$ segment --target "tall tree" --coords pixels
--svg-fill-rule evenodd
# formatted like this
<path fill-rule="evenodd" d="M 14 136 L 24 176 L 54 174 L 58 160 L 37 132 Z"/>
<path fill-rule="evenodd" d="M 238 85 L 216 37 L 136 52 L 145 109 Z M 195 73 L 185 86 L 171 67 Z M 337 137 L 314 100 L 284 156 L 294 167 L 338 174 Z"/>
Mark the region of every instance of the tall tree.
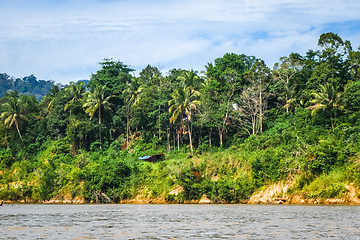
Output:
<path fill-rule="evenodd" d="M 101 86 L 99 85 L 94 88 L 93 92 L 87 92 L 87 96 L 86 101 L 83 106 L 86 110 L 84 111 L 89 114 L 91 120 L 94 117 L 96 112 L 98 113 L 99 124 L 100 130 L 100 135 L 99 139 L 101 144 L 101 133 L 102 113 L 102 109 L 105 111 L 112 111 L 111 106 L 109 100 L 112 96 L 113 95 L 108 96 L 104 95 L 106 94 L 105 91 L 106 86 Z"/>
<path fill-rule="evenodd" d="M 185 86 L 185 87 L 190 88 L 193 90 L 199 90 L 199 89 L 201 86 L 201 80 L 197 74 L 197 72 L 192 69 L 189 70 L 191 71 L 184 71 L 178 78 L 178 80 L 182 81 Z"/>
<path fill-rule="evenodd" d="M 319 85 L 325 85 L 328 83 L 334 84 L 342 90 L 347 82 L 350 78 L 348 67 L 345 57 L 350 50 L 352 49 L 349 41 L 343 41 L 338 35 L 331 32 L 322 34 L 319 38 L 318 45 L 323 49 L 317 53 L 319 59 L 319 63 L 314 69 L 311 75 L 306 84 L 310 94 L 316 91 Z"/>
<path fill-rule="evenodd" d="M 256 86 L 250 86 L 244 90 L 240 96 L 236 99 L 233 105 L 234 111 L 230 119 L 231 124 L 237 128 L 241 130 L 240 134 L 256 135 L 258 133 L 260 125 L 259 122 L 259 118 L 260 106 L 259 102 L 260 98 L 259 96 L 260 92 L 258 90 Z"/>
<path fill-rule="evenodd" d="M 295 75 L 297 72 L 301 67 L 301 65 L 300 60 L 291 57 L 291 55 L 288 57 L 281 57 L 280 59 L 280 63 L 276 63 L 272 72 L 273 77 L 282 85 L 280 95 L 283 99 L 285 103 L 286 104 L 290 98 L 291 98 L 294 93 L 296 85 L 295 84 L 293 80 Z M 288 113 L 289 109 L 287 105 L 285 105 L 286 111 Z"/>
<path fill-rule="evenodd" d="M 190 123 L 192 120 L 192 116 L 191 112 L 196 109 L 199 104 L 200 106 L 200 101 L 196 99 L 198 98 L 200 93 L 196 91 L 191 90 L 190 88 L 184 87 L 185 88 L 180 88 L 175 90 L 173 94 L 173 99 L 170 100 L 168 104 L 170 106 L 169 110 L 172 114 L 171 118 L 170 119 L 170 123 L 172 123 L 176 121 L 179 116 L 180 116 L 181 125 L 182 127 L 182 120 L 183 114 L 186 114 L 187 118 L 188 131 L 189 135 L 190 143 L 190 149 L 193 153 L 192 137 L 190 125 Z"/>
<path fill-rule="evenodd" d="M 139 101 L 141 97 L 141 94 L 143 90 L 143 87 L 140 82 L 138 78 L 132 78 L 130 82 L 126 85 L 128 86 L 123 93 L 125 100 L 131 105 L 136 105 Z"/>
<path fill-rule="evenodd" d="M 245 77 L 250 83 L 250 84 L 258 94 L 257 94 L 253 96 L 258 98 L 259 99 L 255 102 L 258 102 L 259 115 L 259 123 L 260 133 L 263 133 L 263 125 L 264 113 L 267 108 L 267 105 L 270 94 L 269 89 L 270 84 L 272 79 L 270 73 L 270 69 L 268 68 L 263 60 L 256 60 L 250 70 L 246 73 Z"/>
<path fill-rule="evenodd" d="M 127 134 L 126 132 L 127 140 L 127 149 L 129 146 L 129 133 L 131 133 L 129 123 L 129 118 L 132 106 L 134 106 L 138 104 L 140 100 L 142 91 L 143 91 L 143 87 L 140 83 L 140 80 L 137 78 L 132 78 L 130 83 L 127 84 L 128 88 L 124 90 L 123 94 L 126 102 L 127 102 L 126 111 L 125 109 L 126 114 L 127 126 Z"/>
<path fill-rule="evenodd" d="M 131 77 L 130 72 L 134 71 L 133 69 L 129 68 L 129 66 L 120 61 L 115 61 L 111 58 L 105 58 L 102 62 L 98 63 L 101 65 L 101 69 L 96 72 L 96 73 L 91 75 L 90 82 L 89 80 L 88 87 L 93 90 L 97 85 L 105 86 L 105 89 L 113 94 L 117 93 L 119 97 L 126 88 L 126 83 L 131 82 Z"/>
<path fill-rule="evenodd" d="M 85 92 L 86 92 L 85 85 L 84 87 L 85 83 L 83 82 L 78 82 L 77 84 L 73 82 L 70 82 L 70 86 L 69 86 L 65 88 L 65 92 L 67 92 L 71 98 L 71 100 L 67 102 L 64 108 L 64 110 L 67 110 L 70 106 L 70 110 L 71 114 L 73 114 L 76 107 L 76 106 L 80 104 L 78 102 L 80 101 L 81 106 L 82 105 L 82 101 L 81 101 Z"/>
<path fill-rule="evenodd" d="M 49 91 L 49 92 L 45 97 L 46 109 L 48 112 L 52 112 L 51 111 L 53 107 L 53 102 L 55 98 L 60 91 L 59 86 L 57 85 L 53 85 Z"/>
<path fill-rule="evenodd" d="M 148 82 L 152 82 L 153 78 L 157 77 L 155 76 L 160 76 L 161 74 L 160 70 L 156 67 L 154 67 L 148 64 L 139 74 L 141 79 L 146 83 Z"/>
<path fill-rule="evenodd" d="M 232 53 L 227 53 L 221 58 L 215 59 L 214 63 L 208 63 L 206 67 L 207 77 L 211 79 L 208 83 L 206 90 L 203 95 L 204 106 L 212 106 L 212 108 L 205 112 L 212 118 L 211 124 L 217 126 L 219 134 L 220 145 L 223 145 L 224 134 L 228 125 L 229 115 L 231 111 L 234 97 L 238 95 L 246 84 L 243 77 L 244 73 L 251 68 L 256 58 L 244 55 L 245 54 L 239 55 Z"/>
<path fill-rule="evenodd" d="M 23 110 L 21 106 L 22 104 L 20 100 L 21 99 L 9 98 L 7 102 L 3 104 L 3 105 L 6 110 L 1 115 L 2 119 L 4 119 L 4 124 L 9 126 L 9 128 L 15 124 L 18 134 L 21 140 L 23 140 L 19 129 L 19 121 L 21 120 L 26 121 L 30 120 L 22 113 Z"/>
<path fill-rule="evenodd" d="M 314 115 L 320 110 L 322 110 L 328 112 L 330 116 L 331 124 L 333 130 L 334 130 L 333 115 L 333 110 L 336 109 L 340 109 L 343 107 L 342 102 L 343 98 L 342 97 L 342 93 L 337 91 L 331 83 L 329 83 L 324 86 L 322 85 L 319 86 L 320 90 L 320 92 L 314 93 L 311 95 L 315 98 L 310 102 L 314 105 L 308 107 L 308 109 L 312 110 L 312 115 Z"/>

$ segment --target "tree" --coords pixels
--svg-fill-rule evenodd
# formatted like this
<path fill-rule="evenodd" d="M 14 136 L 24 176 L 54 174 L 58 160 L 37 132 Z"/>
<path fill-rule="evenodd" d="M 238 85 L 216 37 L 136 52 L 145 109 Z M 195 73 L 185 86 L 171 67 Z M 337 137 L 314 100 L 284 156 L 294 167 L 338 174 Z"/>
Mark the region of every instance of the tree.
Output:
<path fill-rule="evenodd" d="M 131 77 L 130 72 L 135 71 L 127 66 L 127 65 L 120 61 L 115 61 L 111 58 L 104 58 L 102 62 L 98 63 L 103 67 L 95 73 L 91 75 L 91 78 L 88 84 L 89 89 L 94 89 L 97 85 L 104 86 L 106 90 L 112 93 L 121 94 L 126 88 L 126 83 L 131 82 Z"/>
<path fill-rule="evenodd" d="M 154 67 L 148 64 L 139 74 L 141 79 L 145 82 L 152 82 L 152 79 L 157 76 L 160 76 L 161 74 L 160 70 L 156 67 Z"/>
<path fill-rule="evenodd" d="M 127 149 L 129 146 L 129 131 L 130 133 L 129 118 L 132 105 L 133 106 L 137 105 L 139 102 L 143 88 L 138 78 L 132 78 L 130 83 L 126 84 L 128 85 L 128 88 L 124 90 L 123 95 L 125 96 L 125 100 L 127 103 L 126 109 L 126 113 L 127 117 L 126 116 L 127 122 Z"/>
<path fill-rule="evenodd" d="M 352 79 L 357 80 L 359 80 L 360 78 L 360 45 L 357 51 L 350 50 L 349 53 L 349 59 L 350 71 L 349 71 L 352 77 Z"/>
<path fill-rule="evenodd" d="M 310 102 L 314 105 L 308 107 L 308 109 L 312 110 L 312 115 L 314 115 L 320 110 L 322 110 L 328 112 L 330 116 L 331 124 L 333 130 L 334 130 L 333 115 L 333 110 L 336 109 L 341 109 L 342 107 L 342 100 L 343 100 L 341 92 L 337 92 L 333 85 L 329 83 L 324 86 L 322 85 L 319 86 L 320 90 L 320 92 L 314 93 L 311 95 L 315 98 Z"/>
<path fill-rule="evenodd" d="M 353 82 L 346 87 L 344 94 L 344 100 L 346 107 L 346 109 L 351 111 L 354 112 L 358 112 L 360 109 L 360 81 L 355 81 L 357 82 Z"/>
<path fill-rule="evenodd" d="M 112 111 L 110 102 L 109 101 L 110 98 L 113 97 L 112 95 L 108 96 L 105 95 L 105 90 L 106 86 L 101 86 L 99 85 L 94 88 L 93 92 L 87 92 L 87 97 L 86 101 L 83 106 L 86 110 L 84 111 L 89 114 L 91 120 L 94 117 L 96 112 L 98 112 L 98 116 L 100 128 L 100 135 L 99 139 L 101 144 L 101 124 L 102 114 L 101 116 L 102 108 L 105 112 L 105 110 Z"/>
<path fill-rule="evenodd" d="M 197 71 L 195 71 L 192 69 L 189 70 L 191 71 L 183 71 L 181 74 L 177 79 L 181 81 L 181 82 L 185 88 L 189 89 L 189 91 L 194 93 L 200 96 L 200 94 L 199 90 L 201 87 L 202 83 L 202 79 L 197 75 Z M 193 130 L 193 123 L 192 125 L 194 115 L 194 111 L 193 110 L 189 112 L 190 116 L 189 119 L 191 119 L 190 124 L 191 125 L 189 130 L 190 131 L 192 136 Z"/>
<path fill-rule="evenodd" d="M 174 98 L 169 101 L 168 105 L 170 106 L 169 111 L 172 115 L 170 119 L 170 123 L 172 123 L 176 121 L 179 116 L 180 116 L 181 120 L 181 127 L 182 125 L 182 121 L 183 121 L 182 117 L 184 113 L 185 113 L 187 117 L 187 121 L 190 143 L 190 149 L 192 153 L 193 151 L 192 140 L 192 136 L 191 132 L 190 123 L 192 120 L 192 110 L 196 110 L 197 106 L 200 105 L 200 101 L 196 99 L 200 94 L 199 92 L 191 90 L 191 89 L 184 86 L 184 88 L 180 88 L 175 90 L 172 96 Z"/>
<path fill-rule="evenodd" d="M 249 135 L 254 135 L 258 133 L 259 129 L 259 111 L 260 113 L 259 105 L 260 107 L 259 100 L 259 92 L 255 86 L 250 86 L 242 92 L 241 96 L 238 97 L 235 104 L 233 104 L 234 111 L 230 119 L 232 125 L 247 133 Z"/>
<path fill-rule="evenodd" d="M 114 132 L 113 137 L 117 138 L 120 134 L 125 132 L 126 126 L 126 119 L 124 116 L 124 106 L 126 103 L 124 98 L 123 100 L 123 91 L 128 87 L 127 84 L 131 82 L 132 77 L 130 73 L 134 70 L 127 65 L 120 61 L 116 61 L 111 58 L 104 58 L 99 64 L 101 65 L 101 69 L 96 72 L 97 73 L 92 74 L 90 80 L 87 85 L 92 93 L 97 86 L 105 86 L 105 91 L 110 95 L 115 95 L 108 101 L 115 106 L 114 110 L 114 114 L 112 118 Z M 106 122 L 110 122 L 110 119 L 107 119 L 108 115 L 104 115 Z"/>
<path fill-rule="evenodd" d="M 331 32 L 329 32 L 321 35 L 318 42 L 319 47 L 322 47 L 322 51 L 320 51 L 316 54 L 319 56 L 319 63 L 314 69 L 311 75 L 306 84 L 308 89 L 313 92 L 317 89 L 319 85 L 326 85 L 328 82 L 337 86 L 342 90 L 344 86 L 350 78 L 347 61 L 344 58 L 347 53 L 352 49 L 351 45 L 349 41 L 343 41 L 338 35 Z"/>
<path fill-rule="evenodd" d="M 199 76 L 197 76 L 197 72 L 192 69 L 189 70 L 191 71 L 184 71 L 178 78 L 178 80 L 182 81 L 185 87 L 190 88 L 194 91 L 199 89 L 200 87 L 201 82 Z"/>
<path fill-rule="evenodd" d="M 132 78 L 130 83 L 127 84 L 128 86 L 123 93 L 125 100 L 131 105 L 136 105 L 139 101 L 141 97 L 141 94 L 143 90 L 143 86 L 140 83 L 140 82 L 138 78 Z"/>
<path fill-rule="evenodd" d="M 51 112 L 51 111 L 53 107 L 53 102 L 55 98 L 59 92 L 60 90 L 58 85 L 53 85 L 49 91 L 49 95 L 48 93 L 45 97 L 45 101 L 47 108 L 45 109 L 49 112 Z"/>
<path fill-rule="evenodd" d="M 82 99 L 85 92 L 86 92 L 84 84 L 84 82 L 78 82 L 77 84 L 73 82 L 70 82 L 70 86 L 69 86 L 65 88 L 65 92 L 66 92 L 70 95 L 71 99 L 71 100 L 67 102 L 64 108 L 64 110 L 67 110 L 69 107 L 72 108 L 75 106 L 76 109 L 77 101 L 78 101 Z M 72 113 L 73 113 L 73 111 L 69 111 Z"/>
<path fill-rule="evenodd" d="M 292 58 L 291 55 L 288 57 L 281 57 L 280 59 L 280 63 L 276 63 L 272 72 L 273 77 L 279 81 L 282 85 L 283 94 L 279 93 L 284 100 L 286 104 L 288 101 L 292 96 L 294 92 L 295 84 L 293 80 L 294 77 L 297 72 L 300 68 L 300 61 L 297 59 Z M 289 110 L 288 106 L 286 105 L 285 104 L 286 110 L 287 113 Z"/>
<path fill-rule="evenodd" d="M 8 125 L 9 129 L 14 123 L 18 133 L 18 136 L 19 134 L 21 140 L 23 140 L 19 129 L 19 122 L 20 120 L 27 121 L 29 120 L 26 116 L 22 114 L 22 111 L 21 102 L 19 99 L 11 98 L 7 100 L 7 102 L 3 104 L 6 110 L 1 115 L 1 116 L 4 120 L 4 125 Z"/>
<path fill-rule="evenodd" d="M 304 107 L 305 105 L 305 99 L 300 95 L 297 96 L 288 100 L 285 105 L 284 107 L 288 108 L 292 113 L 295 113 L 295 110 L 300 107 Z"/>
<path fill-rule="evenodd" d="M 351 45 L 349 41 L 343 41 L 338 35 L 331 32 L 327 32 L 329 33 L 324 33 L 320 35 L 318 42 L 318 45 L 323 48 L 323 50 L 320 56 L 323 59 L 334 64 L 336 64 L 339 59 L 340 58 L 345 55 L 348 51 L 352 49 Z"/>
<path fill-rule="evenodd" d="M 207 77 L 211 79 L 205 89 L 202 100 L 207 107 L 211 106 L 211 110 L 209 108 L 205 111 L 201 111 L 204 113 L 206 112 L 212 120 L 209 127 L 214 125 L 218 128 L 220 143 L 220 145 L 223 145 L 223 136 L 228 124 L 229 114 L 231 110 L 234 97 L 238 95 L 246 84 L 243 77 L 244 73 L 251 68 L 255 61 L 255 57 L 231 53 L 227 53 L 221 58 L 215 59 L 214 64 L 208 63 L 206 67 Z"/>
<path fill-rule="evenodd" d="M 256 60 L 255 62 L 249 71 L 245 74 L 245 78 L 249 81 L 253 89 L 252 91 L 253 91 L 257 93 L 252 95 L 253 97 L 259 99 L 255 101 L 258 105 L 259 115 L 259 125 L 260 133 L 263 133 L 263 123 L 264 113 L 267 108 L 267 105 L 270 94 L 268 89 L 271 83 L 270 69 L 268 68 L 263 60 Z"/>

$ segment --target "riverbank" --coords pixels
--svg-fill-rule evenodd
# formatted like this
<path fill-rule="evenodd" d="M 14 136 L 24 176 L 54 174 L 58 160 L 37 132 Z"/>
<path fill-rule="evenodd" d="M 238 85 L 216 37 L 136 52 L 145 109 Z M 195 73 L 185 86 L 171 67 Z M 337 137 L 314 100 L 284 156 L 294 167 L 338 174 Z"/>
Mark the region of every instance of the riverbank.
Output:
<path fill-rule="evenodd" d="M 356 154 L 341 165 L 333 165 L 320 173 L 317 167 L 322 158 L 318 157 L 316 162 L 312 153 L 299 155 L 295 151 L 293 155 L 281 148 L 257 147 L 268 143 L 259 144 L 262 135 L 238 146 L 233 146 L 227 149 L 219 149 L 191 154 L 186 151 L 171 152 L 166 156 L 166 160 L 154 164 L 136 160 L 137 155 L 128 151 L 120 151 L 114 148 L 110 148 L 100 153 L 81 152 L 76 155 L 65 155 L 69 158 L 61 162 L 58 156 L 52 152 L 59 147 L 51 145 L 46 149 L 38 154 L 35 161 L 24 160 L 13 164 L 10 168 L 1 169 L 0 182 L 0 198 L 9 202 L 63 204 L 106 203 L 152 204 L 181 203 L 195 204 L 200 203 L 242 203 L 315 204 L 319 203 L 328 204 L 359 204 L 360 170 L 360 156 Z M 285 154 L 289 155 L 287 159 Z"/>
<path fill-rule="evenodd" d="M 291 187 L 291 184 L 277 183 L 267 187 L 265 190 L 256 192 L 250 197 L 250 199 L 239 202 L 229 202 L 219 201 L 215 202 L 210 200 L 204 193 L 200 199 L 186 200 L 181 202 L 173 200 L 168 200 L 163 196 L 153 198 L 149 195 L 139 194 L 134 198 L 121 200 L 118 202 L 109 202 L 116 204 L 293 204 L 297 205 L 301 204 L 314 205 L 312 204 L 337 205 L 360 205 L 359 192 L 352 184 L 346 186 L 347 194 L 341 198 L 305 198 L 298 194 L 289 194 L 288 191 Z M 102 204 L 101 202 L 91 201 L 86 201 L 84 197 L 78 196 L 73 199 L 69 197 L 65 198 L 61 197 L 54 198 L 46 201 L 40 201 L 24 200 L 16 201 L 6 200 L 2 202 L 5 204 L 82 204 Z M 179 185 L 170 191 L 170 194 L 176 196 L 185 190 Z"/>

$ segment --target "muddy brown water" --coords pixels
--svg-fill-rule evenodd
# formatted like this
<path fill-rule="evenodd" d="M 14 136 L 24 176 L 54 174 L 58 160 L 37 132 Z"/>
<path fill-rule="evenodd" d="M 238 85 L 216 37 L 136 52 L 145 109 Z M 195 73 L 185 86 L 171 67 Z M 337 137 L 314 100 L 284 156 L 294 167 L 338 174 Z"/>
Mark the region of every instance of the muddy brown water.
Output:
<path fill-rule="evenodd" d="M 339 206 L 319 205 L 174 205 L 130 205 L 126 204 L 110 205 L 53 205 L 20 204 L 16 205 L 4 205 L 0 207 L 0 239 L 360 239 L 360 206 L 343 205 Z"/>

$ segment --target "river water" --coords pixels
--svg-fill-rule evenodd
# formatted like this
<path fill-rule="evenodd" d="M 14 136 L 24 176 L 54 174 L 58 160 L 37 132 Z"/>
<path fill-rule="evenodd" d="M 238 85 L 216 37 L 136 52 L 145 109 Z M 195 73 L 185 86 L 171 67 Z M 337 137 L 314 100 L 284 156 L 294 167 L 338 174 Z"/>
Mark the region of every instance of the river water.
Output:
<path fill-rule="evenodd" d="M 19 204 L 17 205 L 3 205 L 0 209 L 0 239 L 360 239 L 360 206 L 298 205 L 129 205 L 125 204 L 107 205 L 53 205 Z"/>

